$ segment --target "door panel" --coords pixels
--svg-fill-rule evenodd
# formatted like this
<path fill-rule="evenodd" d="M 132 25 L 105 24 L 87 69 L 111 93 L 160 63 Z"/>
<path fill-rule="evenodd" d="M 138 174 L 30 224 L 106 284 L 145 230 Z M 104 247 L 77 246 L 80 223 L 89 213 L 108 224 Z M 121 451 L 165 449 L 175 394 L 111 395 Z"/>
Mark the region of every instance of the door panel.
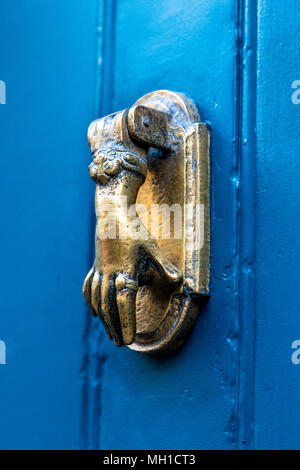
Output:
<path fill-rule="evenodd" d="M 230 448 L 235 445 L 236 381 L 236 320 L 235 289 L 236 269 L 234 257 L 236 250 L 235 219 L 236 210 L 235 159 L 235 33 L 234 29 L 236 12 L 234 1 L 194 1 L 187 3 L 180 1 L 133 1 L 119 0 L 116 7 L 111 3 L 110 27 L 114 29 L 114 49 L 104 50 L 105 55 L 113 54 L 111 102 L 106 105 L 105 113 L 128 107 L 144 94 L 157 89 L 168 89 L 183 92 L 197 101 L 203 119 L 212 122 L 212 283 L 211 288 L 213 295 L 202 312 L 191 338 L 177 354 L 167 359 L 155 359 L 143 356 L 125 348 L 117 349 L 102 335 L 95 339 L 103 365 L 98 379 L 101 383 L 101 406 L 100 423 L 89 443 L 105 449 L 161 448 Z"/>

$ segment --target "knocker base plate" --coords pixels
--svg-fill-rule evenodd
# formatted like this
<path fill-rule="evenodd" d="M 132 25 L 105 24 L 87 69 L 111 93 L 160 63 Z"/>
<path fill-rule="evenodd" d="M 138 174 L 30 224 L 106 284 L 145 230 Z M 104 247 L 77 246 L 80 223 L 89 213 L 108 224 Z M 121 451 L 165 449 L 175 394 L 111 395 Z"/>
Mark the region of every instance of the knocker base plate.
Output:
<path fill-rule="evenodd" d="M 191 330 L 198 315 L 199 303 L 209 292 L 210 220 L 209 175 L 209 133 L 205 124 L 200 122 L 200 116 L 194 103 L 181 94 L 163 90 L 151 93 L 141 98 L 129 112 L 128 123 L 131 135 L 138 141 L 146 142 L 160 149 L 149 153 L 147 177 L 138 194 L 137 203 L 147 208 L 147 212 L 139 213 L 140 218 L 145 225 L 149 226 L 149 218 L 155 208 L 165 208 L 166 212 L 162 210 L 159 221 L 159 235 L 156 241 L 161 254 L 183 273 L 183 283 L 175 288 L 162 287 L 159 277 L 154 275 L 151 283 L 139 289 L 137 296 L 137 331 L 135 341 L 129 347 L 136 351 L 153 354 L 165 354 L 171 352 L 182 344 Z M 157 116 L 152 110 L 160 111 L 168 116 L 168 122 L 157 122 Z M 163 231 L 168 218 L 170 222 L 170 238 L 164 238 Z"/>

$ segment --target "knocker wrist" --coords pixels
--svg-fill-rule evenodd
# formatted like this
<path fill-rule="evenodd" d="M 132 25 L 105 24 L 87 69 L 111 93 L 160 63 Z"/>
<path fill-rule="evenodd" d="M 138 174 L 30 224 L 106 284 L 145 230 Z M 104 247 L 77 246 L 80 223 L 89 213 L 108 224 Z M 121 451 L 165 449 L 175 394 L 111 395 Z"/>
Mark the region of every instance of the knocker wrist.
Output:
<path fill-rule="evenodd" d="M 147 161 L 145 157 L 133 151 L 132 149 L 124 147 L 101 147 L 94 151 L 92 161 L 89 167 L 90 175 L 95 181 L 98 181 L 104 184 L 108 182 L 110 178 L 119 174 L 123 170 L 127 170 L 145 179 L 147 171 Z"/>

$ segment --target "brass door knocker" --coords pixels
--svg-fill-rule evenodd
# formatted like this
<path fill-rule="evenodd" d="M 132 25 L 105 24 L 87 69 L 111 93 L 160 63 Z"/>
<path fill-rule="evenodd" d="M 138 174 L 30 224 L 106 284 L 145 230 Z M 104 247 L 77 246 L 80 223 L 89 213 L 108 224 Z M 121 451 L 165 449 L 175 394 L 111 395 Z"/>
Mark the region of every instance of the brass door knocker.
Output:
<path fill-rule="evenodd" d="M 209 213 L 209 133 L 205 124 L 200 122 L 200 117 L 194 103 L 183 94 L 163 90 L 150 93 L 138 100 L 131 108 L 94 121 L 89 127 L 88 138 L 93 156 L 89 171 L 96 184 L 95 205 L 97 221 L 96 228 L 96 253 L 94 265 L 86 277 L 83 288 L 84 296 L 93 314 L 102 320 L 108 336 L 118 346 L 126 345 L 137 351 L 159 354 L 170 352 L 184 342 L 195 321 L 199 308 L 198 301 L 209 293 L 209 250 L 210 240 Z"/>

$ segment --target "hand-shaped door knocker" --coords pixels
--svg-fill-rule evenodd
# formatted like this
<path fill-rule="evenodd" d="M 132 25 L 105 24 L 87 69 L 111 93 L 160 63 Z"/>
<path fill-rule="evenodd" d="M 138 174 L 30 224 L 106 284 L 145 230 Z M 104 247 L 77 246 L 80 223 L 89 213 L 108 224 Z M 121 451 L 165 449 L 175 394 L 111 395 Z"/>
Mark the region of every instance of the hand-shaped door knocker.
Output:
<path fill-rule="evenodd" d="M 91 177 L 96 183 L 95 207 L 97 220 L 96 227 L 96 251 L 95 262 L 84 282 L 83 293 L 93 315 L 100 317 L 109 338 L 118 346 L 126 345 L 138 351 L 159 354 L 172 351 L 184 341 L 195 321 L 199 308 L 199 300 L 208 294 L 209 274 L 209 134 L 205 124 L 198 122 L 200 118 L 195 105 L 182 94 L 166 91 L 157 91 L 144 96 L 131 108 L 94 121 L 89 127 L 88 138 L 93 156 L 89 169 Z"/>

